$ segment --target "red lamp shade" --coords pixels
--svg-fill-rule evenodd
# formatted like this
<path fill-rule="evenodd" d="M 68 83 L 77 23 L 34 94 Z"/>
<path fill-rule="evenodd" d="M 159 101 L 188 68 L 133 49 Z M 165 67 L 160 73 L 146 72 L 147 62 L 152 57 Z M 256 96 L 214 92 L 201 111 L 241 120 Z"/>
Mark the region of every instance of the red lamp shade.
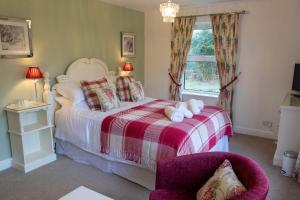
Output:
<path fill-rule="evenodd" d="M 26 78 L 29 79 L 38 79 L 43 78 L 43 76 L 42 72 L 41 72 L 39 67 L 37 66 L 32 66 L 34 67 L 29 67 L 27 71 Z"/>
<path fill-rule="evenodd" d="M 134 69 L 134 67 L 132 63 L 128 62 L 127 62 L 123 65 L 123 69 L 121 70 L 126 71 L 133 71 Z"/>

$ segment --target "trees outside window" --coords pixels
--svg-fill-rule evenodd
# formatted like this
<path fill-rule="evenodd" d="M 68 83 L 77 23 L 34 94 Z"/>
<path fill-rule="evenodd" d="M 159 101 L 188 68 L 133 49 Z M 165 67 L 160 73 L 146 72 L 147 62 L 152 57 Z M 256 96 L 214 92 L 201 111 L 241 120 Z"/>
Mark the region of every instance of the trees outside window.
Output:
<path fill-rule="evenodd" d="M 196 27 L 193 33 L 190 50 L 187 61 L 186 66 L 184 77 L 184 90 L 187 90 L 195 92 L 213 94 L 219 94 L 220 85 L 218 72 L 215 58 L 213 37 L 212 30 L 210 22 L 205 22 L 207 23 L 203 23 L 199 26 L 196 25 Z"/>

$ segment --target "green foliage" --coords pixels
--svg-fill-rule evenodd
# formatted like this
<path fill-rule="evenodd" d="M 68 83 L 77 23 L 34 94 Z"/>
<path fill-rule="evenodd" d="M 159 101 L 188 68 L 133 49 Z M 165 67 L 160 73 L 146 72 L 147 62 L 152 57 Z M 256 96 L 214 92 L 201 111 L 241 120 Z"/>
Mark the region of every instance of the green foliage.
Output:
<path fill-rule="evenodd" d="M 186 64 L 185 74 L 184 81 L 184 88 L 187 90 L 193 90 L 219 94 L 220 85 L 216 62 L 200 61 L 188 61 Z M 191 46 L 189 56 L 214 56 L 214 44 L 212 31 L 210 28 L 205 30 L 194 30 L 192 38 Z"/>
<path fill-rule="evenodd" d="M 186 90 L 198 90 L 202 91 L 207 92 L 219 93 L 220 84 L 219 83 L 219 78 L 217 70 L 216 62 L 187 62 L 186 68 L 185 71 L 185 78 L 184 76 L 185 83 L 184 85 Z"/>
<path fill-rule="evenodd" d="M 186 77 L 186 79 L 190 79 L 191 80 L 195 79 L 199 81 L 204 81 L 204 82 L 213 80 L 217 80 L 219 79 L 216 65 L 216 62 L 187 62 L 185 73 Z"/>
<path fill-rule="evenodd" d="M 193 33 L 190 51 L 189 54 L 190 55 L 214 55 L 214 45 L 212 31 L 213 30 L 210 29 L 206 30 L 195 30 Z"/>

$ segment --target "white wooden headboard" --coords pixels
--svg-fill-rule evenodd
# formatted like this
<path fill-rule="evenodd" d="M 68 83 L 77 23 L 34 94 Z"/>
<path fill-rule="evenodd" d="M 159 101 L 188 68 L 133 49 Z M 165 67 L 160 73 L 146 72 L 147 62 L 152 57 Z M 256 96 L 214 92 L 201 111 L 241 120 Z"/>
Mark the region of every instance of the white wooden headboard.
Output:
<path fill-rule="evenodd" d="M 56 78 L 58 82 L 74 81 L 89 80 L 96 80 L 105 77 L 109 78 L 109 74 L 108 69 L 105 63 L 98 59 L 94 58 L 89 59 L 87 58 L 80 58 L 72 63 L 67 69 L 66 74 L 64 75 L 57 76 Z"/>
<path fill-rule="evenodd" d="M 58 83 L 67 82 L 73 81 L 78 82 L 82 80 L 96 80 L 105 77 L 110 81 L 113 81 L 115 75 L 114 71 L 109 72 L 106 64 L 100 60 L 95 58 L 80 58 L 69 65 L 66 71 L 65 75 L 60 75 L 56 77 L 56 79 Z M 49 77 L 49 73 L 46 72 L 44 75 L 44 80 L 45 82 L 43 96 L 43 100 L 47 103 L 51 105 L 53 110 L 51 118 L 53 119 L 56 106 L 55 98 L 57 95 L 55 87 L 55 84 L 50 90 Z"/>

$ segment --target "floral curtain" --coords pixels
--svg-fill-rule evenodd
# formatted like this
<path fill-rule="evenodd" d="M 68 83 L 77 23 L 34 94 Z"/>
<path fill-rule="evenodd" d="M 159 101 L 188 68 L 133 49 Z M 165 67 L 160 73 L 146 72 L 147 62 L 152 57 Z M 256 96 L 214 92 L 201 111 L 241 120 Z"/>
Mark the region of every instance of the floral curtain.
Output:
<path fill-rule="evenodd" d="M 190 48 L 191 40 L 196 17 L 178 17 L 172 25 L 171 38 L 171 65 L 169 71 L 170 78 L 171 78 L 169 90 L 169 96 L 170 100 L 182 100 L 181 89 L 181 82 L 183 75 L 187 58 L 188 53 Z"/>
<path fill-rule="evenodd" d="M 239 14 L 224 14 L 222 15 L 212 15 L 211 18 L 214 40 L 215 49 L 215 53 L 220 79 L 220 86 L 221 86 L 219 98 L 219 105 L 223 107 L 228 113 L 232 118 L 232 110 L 233 88 L 233 82 L 237 79 L 236 72 L 236 62 L 238 43 L 238 34 Z"/>

